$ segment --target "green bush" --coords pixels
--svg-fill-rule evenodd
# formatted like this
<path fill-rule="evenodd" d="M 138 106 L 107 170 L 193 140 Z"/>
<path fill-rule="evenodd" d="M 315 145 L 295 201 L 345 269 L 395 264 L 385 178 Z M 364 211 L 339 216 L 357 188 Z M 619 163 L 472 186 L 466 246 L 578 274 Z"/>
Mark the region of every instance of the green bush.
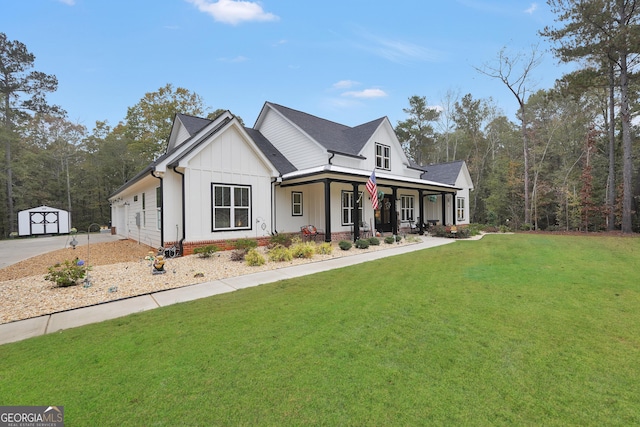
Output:
<path fill-rule="evenodd" d="M 402 236 L 398 235 L 396 235 L 395 238 L 396 242 L 400 242 L 402 240 Z"/>
<path fill-rule="evenodd" d="M 258 244 L 259 243 L 255 240 L 251 239 L 239 239 L 235 242 L 235 246 L 234 244 L 236 250 L 243 250 L 246 252 L 250 251 L 249 250 L 257 248 Z"/>
<path fill-rule="evenodd" d="M 293 258 L 292 251 L 288 248 L 281 245 L 277 245 L 269 249 L 268 256 L 270 261 L 277 262 L 291 261 Z"/>
<path fill-rule="evenodd" d="M 479 235 L 483 230 L 484 232 L 485 227 L 484 225 L 476 223 L 471 223 L 473 224 L 469 224 L 468 228 L 469 228 L 470 235 L 475 236 L 475 235 Z"/>
<path fill-rule="evenodd" d="M 324 242 L 322 243 L 316 247 L 316 253 L 320 254 L 327 255 L 331 254 L 333 250 L 333 245 L 329 242 Z"/>
<path fill-rule="evenodd" d="M 338 245 L 340 248 L 340 249 L 345 251 L 350 249 L 352 247 L 352 243 L 349 241 L 345 240 L 341 240 L 338 244 Z"/>
<path fill-rule="evenodd" d="M 45 277 L 46 280 L 54 282 L 57 287 L 65 287 L 77 285 L 79 280 L 84 279 L 88 267 L 85 268 L 84 261 L 76 259 L 72 261 L 66 260 L 62 263 L 56 263 L 55 265 L 48 268 L 48 273 Z"/>
<path fill-rule="evenodd" d="M 367 249 L 369 246 L 369 240 L 367 239 L 358 239 L 355 243 L 355 247 L 359 249 Z"/>
<path fill-rule="evenodd" d="M 208 246 L 198 247 L 193 250 L 194 254 L 201 258 L 208 258 L 212 256 L 215 252 L 219 251 L 218 247 L 214 245 L 206 245 Z"/>
<path fill-rule="evenodd" d="M 270 237 L 270 241 L 269 246 L 271 247 L 275 247 L 276 245 L 280 245 L 286 247 L 290 247 L 292 243 L 292 239 L 291 235 L 285 234 L 275 234 Z"/>
<path fill-rule="evenodd" d="M 393 244 L 395 240 L 393 236 L 388 236 L 384 238 L 384 242 L 387 244 Z"/>
<path fill-rule="evenodd" d="M 380 245 L 380 240 L 376 237 L 372 237 L 368 239 L 369 244 L 373 246 L 377 246 Z"/>
<path fill-rule="evenodd" d="M 315 253 L 315 243 L 308 242 L 306 243 L 300 243 L 292 245 L 290 249 L 294 258 L 312 258 Z"/>
<path fill-rule="evenodd" d="M 245 262 L 250 266 L 260 266 L 264 264 L 265 264 L 266 260 L 265 259 L 255 248 L 251 248 L 246 252 L 245 257 Z"/>

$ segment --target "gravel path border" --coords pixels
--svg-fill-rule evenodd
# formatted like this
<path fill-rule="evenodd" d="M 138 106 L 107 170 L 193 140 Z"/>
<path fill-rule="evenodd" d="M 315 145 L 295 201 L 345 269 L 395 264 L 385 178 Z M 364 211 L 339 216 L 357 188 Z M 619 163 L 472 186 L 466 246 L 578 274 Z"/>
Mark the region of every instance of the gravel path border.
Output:
<path fill-rule="evenodd" d="M 231 261 L 231 250 L 214 254 L 211 258 L 203 258 L 193 255 L 167 260 L 165 266 L 166 274 L 153 275 L 151 263 L 141 257 L 138 261 L 122 262 L 93 266 L 89 273 L 89 287 L 85 284 L 63 288 L 54 287 L 52 283 L 44 279 L 44 273 L 0 282 L 0 324 L 26 319 L 129 297 L 242 275 L 359 254 L 366 252 L 389 249 L 398 246 L 382 243 L 363 250 L 354 247 L 347 251 L 342 251 L 335 244 L 331 255 L 315 255 L 310 259 L 297 259 L 287 262 L 267 262 L 262 266 L 256 267 L 248 266 L 245 262 Z M 400 245 L 413 244 L 419 242 L 407 242 L 403 240 Z M 266 248 L 257 248 L 264 254 Z"/>

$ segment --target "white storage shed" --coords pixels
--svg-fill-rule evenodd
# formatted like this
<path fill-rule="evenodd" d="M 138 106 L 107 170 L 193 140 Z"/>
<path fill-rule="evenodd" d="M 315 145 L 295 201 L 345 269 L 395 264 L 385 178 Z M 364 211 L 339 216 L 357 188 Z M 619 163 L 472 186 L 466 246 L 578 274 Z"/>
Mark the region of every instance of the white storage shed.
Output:
<path fill-rule="evenodd" d="M 70 233 L 70 226 L 71 222 L 70 213 L 67 211 L 46 206 L 42 206 L 21 211 L 18 214 L 18 226 L 19 236 L 58 234 Z"/>

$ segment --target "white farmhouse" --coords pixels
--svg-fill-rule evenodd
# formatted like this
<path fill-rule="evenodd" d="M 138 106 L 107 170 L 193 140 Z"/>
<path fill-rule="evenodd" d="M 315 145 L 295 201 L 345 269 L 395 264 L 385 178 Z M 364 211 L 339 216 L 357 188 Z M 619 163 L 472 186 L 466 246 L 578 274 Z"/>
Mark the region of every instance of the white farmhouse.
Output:
<path fill-rule="evenodd" d="M 245 127 L 228 111 L 211 120 L 178 114 L 175 118 L 166 152 L 109 197 L 112 208 L 112 223 L 117 234 L 154 247 L 179 245 L 184 254 L 192 253 L 193 248 L 207 244 L 226 246 L 227 242 L 242 238 L 268 239 L 273 233 L 299 233 L 303 226 L 312 225 L 321 231 L 321 237 L 326 241 L 353 239 L 372 229 L 382 233 L 395 234 L 415 227 L 419 232 L 425 223 L 469 224 L 469 192 L 473 187 L 465 162 L 459 162 L 421 167 L 412 164 L 403 151 L 389 120 L 385 117 L 354 127 L 346 126 L 276 104 L 267 102 L 263 107 L 253 128 Z M 365 187 L 373 171 L 377 182 L 379 209 L 373 210 L 370 194 Z"/>

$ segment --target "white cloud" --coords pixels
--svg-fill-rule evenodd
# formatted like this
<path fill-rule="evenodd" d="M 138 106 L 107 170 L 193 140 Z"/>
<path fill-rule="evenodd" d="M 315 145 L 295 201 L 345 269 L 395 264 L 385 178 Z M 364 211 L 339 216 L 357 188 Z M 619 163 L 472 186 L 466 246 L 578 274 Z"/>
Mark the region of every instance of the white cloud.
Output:
<path fill-rule="evenodd" d="M 346 89 L 350 88 L 359 84 L 358 82 L 350 80 L 342 80 L 333 84 L 333 88 L 338 89 Z"/>
<path fill-rule="evenodd" d="M 536 3 L 532 3 L 530 7 L 524 11 L 524 12 L 528 14 L 532 14 L 537 10 L 538 6 L 538 4 Z"/>
<path fill-rule="evenodd" d="M 69 6 L 74 6 L 75 4 L 75 0 L 57 0 L 60 2 Z"/>
<path fill-rule="evenodd" d="M 249 1 L 231 0 L 220 0 L 213 2 L 206 0 L 185 0 L 195 5 L 199 11 L 206 13 L 212 16 L 215 21 L 234 25 L 248 21 L 274 21 L 280 18 L 272 13 L 265 12 L 260 4 Z"/>
<path fill-rule="evenodd" d="M 413 43 L 376 36 L 364 30 L 359 30 L 358 34 L 365 39 L 366 44 L 356 43 L 357 47 L 375 54 L 393 62 L 400 63 L 415 61 L 438 61 L 443 55 L 437 51 Z"/>
<path fill-rule="evenodd" d="M 387 93 L 380 89 L 367 89 L 360 91 L 352 91 L 345 92 L 341 95 L 345 97 L 364 98 L 379 98 L 388 96 Z"/>

